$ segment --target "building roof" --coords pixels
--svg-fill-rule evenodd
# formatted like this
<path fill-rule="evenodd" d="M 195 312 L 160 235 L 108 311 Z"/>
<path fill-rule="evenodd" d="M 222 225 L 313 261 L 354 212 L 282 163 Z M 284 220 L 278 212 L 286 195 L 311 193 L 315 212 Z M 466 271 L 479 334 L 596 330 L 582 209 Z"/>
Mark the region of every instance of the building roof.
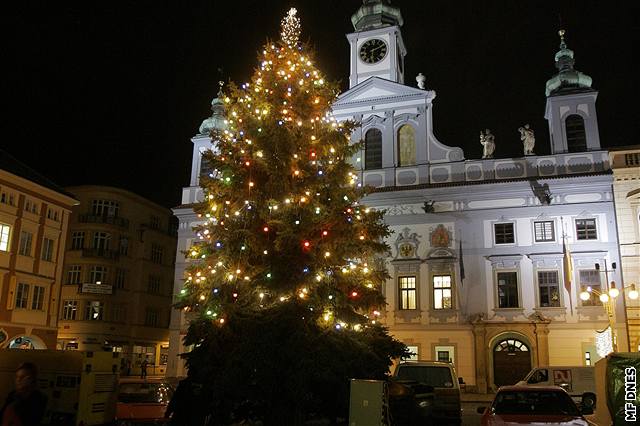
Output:
<path fill-rule="evenodd" d="M 4 170 L 10 173 L 35 183 L 71 198 L 76 199 L 74 195 L 48 178 L 44 176 L 20 161 L 4 150 L 0 149 L 0 169 Z"/>

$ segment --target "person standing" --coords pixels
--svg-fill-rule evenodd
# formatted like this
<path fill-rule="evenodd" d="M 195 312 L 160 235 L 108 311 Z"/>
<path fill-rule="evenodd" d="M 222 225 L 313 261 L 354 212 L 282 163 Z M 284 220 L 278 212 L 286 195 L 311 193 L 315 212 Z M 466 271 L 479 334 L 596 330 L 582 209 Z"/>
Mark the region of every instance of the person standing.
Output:
<path fill-rule="evenodd" d="M 146 378 L 147 376 L 148 361 L 146 358 L 142 361 L 141 366 L 141 378 Z"/>
<path fill-rule="evenodd" d="M 47 401 L 47 397 L 37 389 L 37 368 L 34 363 L 25 362 L 16 369 L 15 376 L 15 390 L 9 394 L 0 412 L 1 426 L 26 426 L 39 425 L 44 417 Z"/>

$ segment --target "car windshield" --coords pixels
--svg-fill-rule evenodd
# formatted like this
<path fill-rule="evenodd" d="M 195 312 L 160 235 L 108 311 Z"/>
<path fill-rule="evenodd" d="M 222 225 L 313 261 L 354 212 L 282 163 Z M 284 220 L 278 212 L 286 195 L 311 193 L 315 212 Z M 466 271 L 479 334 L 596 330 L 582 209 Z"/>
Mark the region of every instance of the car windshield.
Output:
<path fill-rule="evenodd" d="M 173 392 L 172 388 L 167 383 L 144 383 L 121 383 L 119 387 L 118 401 L 122 403 L 161 403 L 165 404 L 169 402 Z"/>
<path fill-rule="evenodd" d="M 579 415 L 579 410 L 575 404 L 565 392 L 549 390 L 540 390 L 538 391 L 500 391 L 496 396 L 493 405 L 493 412 L 496 414 L 531 414 L 554 415 Z"/>
<path fill-rule="evenodd" d="M 409 365 L 403 365 L 399 367 L 397 378 L 400 380 L 414 380 L 436 388 L 436 387 L 453 388 L 453 382 L 449 367 Z"/>

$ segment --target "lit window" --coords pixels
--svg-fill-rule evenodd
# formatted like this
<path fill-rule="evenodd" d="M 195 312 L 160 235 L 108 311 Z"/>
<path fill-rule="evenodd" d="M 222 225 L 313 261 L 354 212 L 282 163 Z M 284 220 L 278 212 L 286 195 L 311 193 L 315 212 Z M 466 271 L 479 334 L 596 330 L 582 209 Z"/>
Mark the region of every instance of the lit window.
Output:
<path fill-rule="evenodd" d="M 419 356 L 419 347 L 415 345 L 407 345 L 407 348 L 412 355 L 410 355 L 404 360 L 411 361 L 417 361 L 420 359 Z"/>
<path fill-rule="evenodd" d="M 591 366 L 592 364 L 591 357 L 591 353 L 588 351 L 586 351 L 584 355 L 585 355 L 584 360 L 585 358 L 585 365 L 587 366 Z"/>
<path fill-rule="evenodd" d="M 104 303 L 100 301 L 88 301 L 86 305 L 85 318 L 86 320 L 95 321 L 102 320 L 104 311 Z"/>
<path fill-rule="evenodd" d="M 399 309 L 416 309 L 416 276 L 406 276 L 404 277 L 399 277 L 400 303 Z"/>
<path fill-rule="evenodd" d="M 452 292 L 451 275 L 440 275 L 438 276 L 433 276 L 433 289 L 434 309 L 452 309 Z"/>
<path fill-rule="evenodd" d="M 514 225 L 513 223 L 494 223 L 495 244 L 512 244 L 515 242 Z"/>
<path fill-rule="evenodd" d="M 552 221 L 543 221 L 539 222 L 534 222 L 534 226 L 535 240 L 537 242 L 546 242 L 555 241 L 555 237 L 554 222 Z"/>
<path fill-rule="evenodd" d="M 576 234 L 577 240 L 593 240 L 597 239 L 596 219 L 576 219 L 575 222 L 576 230 Z"/>
<path fill-rule="evenodd" d="M 11 227 L 9 225 L 3 224 L 0 223 L 0 251 L 8 251 L 9 248 L 10 234 Z"/>

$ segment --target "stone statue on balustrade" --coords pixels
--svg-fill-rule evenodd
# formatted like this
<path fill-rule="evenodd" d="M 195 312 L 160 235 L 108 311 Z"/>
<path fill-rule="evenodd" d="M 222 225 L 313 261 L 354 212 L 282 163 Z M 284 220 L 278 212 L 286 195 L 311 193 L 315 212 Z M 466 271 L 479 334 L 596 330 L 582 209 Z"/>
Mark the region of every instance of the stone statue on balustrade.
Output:
<path fill-rule="evenodd" d="M 483 147 L 483 154 L 482 159 L 488 159 L 493 158 L 493 154 L 495 150 L 495 140 L 494 136 L 491 132 L 490 129 L 486 129 L 483 133 L 483 131 L 480 132 L 480 142 Z"/>
<path fill-rule="evenodd" d="M 533 129 L 530 128 L 529 124 L 525 124 L 524 127 L 517 128 L 520 133 L 523 144 L 524 155 L 535 155 L 533 151 L 535 144 L 535 137 Z"/>

